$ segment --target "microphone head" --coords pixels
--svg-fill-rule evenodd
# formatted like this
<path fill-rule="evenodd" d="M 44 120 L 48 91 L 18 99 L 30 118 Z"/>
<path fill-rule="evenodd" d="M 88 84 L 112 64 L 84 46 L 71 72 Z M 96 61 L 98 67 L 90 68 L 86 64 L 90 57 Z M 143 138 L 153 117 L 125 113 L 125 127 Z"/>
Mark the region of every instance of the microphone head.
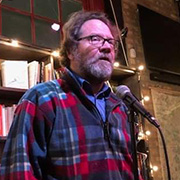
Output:
<path fill-rule="evenodd" d="M 123 97 L 127 94 L 125 93 L 130 93 L 130 89 L 126 86 L 125 85 L 121 85 L 117 87 L 116 90 L 116 95 L 121 98 L 125 98 Z"/>

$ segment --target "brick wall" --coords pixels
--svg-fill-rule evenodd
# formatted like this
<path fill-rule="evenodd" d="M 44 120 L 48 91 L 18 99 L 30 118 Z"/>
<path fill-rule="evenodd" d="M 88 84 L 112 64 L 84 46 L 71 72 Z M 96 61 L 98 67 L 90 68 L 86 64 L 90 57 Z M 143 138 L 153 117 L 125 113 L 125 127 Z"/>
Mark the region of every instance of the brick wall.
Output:
<path fill-rule="evenodd" d="M 173 0 L 122 0 L 122 4 L 124 21 L 124 26 L 128 28 L 128 35 L 126 39 L 126 43 L 127 53 L 129 61 L 130 67 L 137 68 L 141 64 L 145 64 L 145 61 L 143 49 L 141 36 L 138 17 L 137 4 L 142 5 L 152 10 L 170 18 L 177 21 L 179 20 L 179 15 L 177 3 Z M 145 125 L 145 130 L 151 130 L 151 135 L 148 139 L 148 144 L 150 151 L 150 161 L 152 165 L 156 165 L 160 168 L 158 171 L 153 173 L 153 180 L 164 180 L 164 175 L 162 169 L 162 164 L 160 158 L 159 144 L 158 137 L 158 132 L 156 128 L 151 125 L 146 120 Z M 180 91 L 180 86 L 152 81 L 149 78 L 149 70 L 145 68 L 145 70 L 140 73 L 141 80 L 140 83 L 141 93 L 144 95 L 149 95 L 151 99 L 148 103 L 145 103 L 145 107 L 154 115 L 153 103 L 150 90 L 155 87 L 160 89 L 167 90 Z M 136 58 L 131 58 L 130 53 L 131 48 L 135 49 L 136 53 Z"/>

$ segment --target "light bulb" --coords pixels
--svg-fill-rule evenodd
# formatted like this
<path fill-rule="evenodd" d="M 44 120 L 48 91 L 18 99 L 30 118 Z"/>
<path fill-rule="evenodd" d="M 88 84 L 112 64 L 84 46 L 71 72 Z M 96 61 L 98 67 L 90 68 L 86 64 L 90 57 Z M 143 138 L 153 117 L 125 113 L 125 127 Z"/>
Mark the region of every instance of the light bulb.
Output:
<path fill-rule="evenodd" d="M 149 96 L 144 96 L 143 98 L 145 101 L 149 101 L 150 99 L 150 97 Z"/>
<path fill-rule="evenodd" d="M 12 46 L 17 47 L 19 46 L 19 44 L 17 40 L 12 40 L 11 43 Z"/>
<path fill-rule="evenodd" d="M 151 136 L 151 132 L 147 130 L 145 133 L 145 134 L 149 136 L 150 134 Z"/>
<path fill-rule="evenodd" d="M 140 71 L 144 70 L 144 66 L 142 65 L 141 64 L 138 68 L 139 72 Z"/>
<path fill-rule="evenodd" d="M 138 140 L 144 139 L 144 134 L 141 130 L 138 134 Z"/>
<path fill-rule="evenodd" d="M 118 62 L 114 62 L 113 66 L 115 67 L 119 67 L 120 65 L 120 63 Z"/>
<path fill-rule="evenodd" d="M 53 51 L 52 54 L 54 57 L 58 57 L 59 55 L 59 51 Z"/>
<path fill-rule="evenodd" d="M 56 31 L 58 31 L 60 29 L 60 25 L 56 23 L 53 23 L 51 26 L 52 29 Z"/>
<path fill-rule="evenodd" d="M 154 166 L 152 167 L 153 171 L 158 171 L 158 166 Z"/>

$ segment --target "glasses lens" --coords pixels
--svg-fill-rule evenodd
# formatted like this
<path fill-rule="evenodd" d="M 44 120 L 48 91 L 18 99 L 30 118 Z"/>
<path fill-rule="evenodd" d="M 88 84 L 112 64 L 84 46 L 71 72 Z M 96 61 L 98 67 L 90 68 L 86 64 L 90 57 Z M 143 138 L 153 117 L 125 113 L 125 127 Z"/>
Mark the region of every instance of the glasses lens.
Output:
<path fill-rule="evenodd" d="M 94 45 L 97 45 L 102 44 L 103 40 L 101 37 L 97 36 L 90 36 L 90 43 Z"/>

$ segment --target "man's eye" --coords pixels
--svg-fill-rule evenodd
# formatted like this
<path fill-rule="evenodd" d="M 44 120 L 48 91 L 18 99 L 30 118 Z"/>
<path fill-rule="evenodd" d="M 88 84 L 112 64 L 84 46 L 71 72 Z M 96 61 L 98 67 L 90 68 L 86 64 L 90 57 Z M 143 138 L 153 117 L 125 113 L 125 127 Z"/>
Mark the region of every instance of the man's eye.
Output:
<path fill-rule="evenodd" d="M 113 45 L 115 44 L 115 41 L 113 39 L 109 39 L 108 42 Z"/>
<path fill-rule="evenodd" d="M 100 41 L 100 38 L 96 36 L 92 36 L 91 39 L 91 41 L 97 42 L 95 41 Z"/>

